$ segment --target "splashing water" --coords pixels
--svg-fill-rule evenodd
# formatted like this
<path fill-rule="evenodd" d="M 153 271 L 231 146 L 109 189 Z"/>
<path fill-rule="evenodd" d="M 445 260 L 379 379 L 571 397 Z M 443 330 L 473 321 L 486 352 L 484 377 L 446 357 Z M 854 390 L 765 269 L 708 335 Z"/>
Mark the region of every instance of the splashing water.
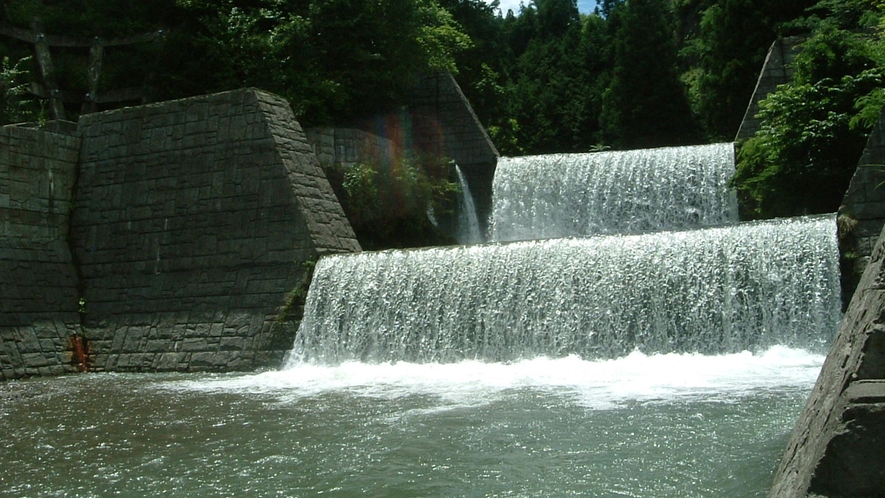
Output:
<path fill-rule="evenodd" d="M 495 173 L 490 233 L 492 240 L 507 241 L 681 229 L 719 225 L 738 221 L 736 197 L 727 185 L 734 172 L 734 149 L 731 143 L 707 145 L 578 154 L 560 154 L 500 159 Z"/>
<path fill-rule="evenodd" d="M 834 333 L 840 320 L 839 279 L 834 218 L 828 216 L 780 220 L 690 231 L 540 241 L 333 256 L 319 261 L 306 305 L 305 316 L 295 342 L 291 364 L 307 361 L 329 364 L 351 361 L 453 362 L 468 359 L 511 361 L 540 356 L 560 357 L 574 354 L 584 359 L 621 357 L 637 349 L 646 353 L 697 352 L 705 354 L 733 353 L 784 345 L 821 351 Z"/>

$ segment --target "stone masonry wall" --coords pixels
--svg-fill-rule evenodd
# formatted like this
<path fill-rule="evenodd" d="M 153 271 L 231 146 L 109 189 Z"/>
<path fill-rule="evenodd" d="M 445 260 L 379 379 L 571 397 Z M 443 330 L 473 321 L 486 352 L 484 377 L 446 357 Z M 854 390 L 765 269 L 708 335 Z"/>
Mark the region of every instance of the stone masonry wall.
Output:
<path fill-rule="evenodd" d="M 856 250 L 864 256 L 861 269 L 865 268 L 885 220 L 885 189 L 881 185 L 885 178 L 885 128 L 885 111 L 880 116 L 879 121 L 871 132 L 866 146 L 844 197 L 839 213 L 849 217 L 859 223 L 853 227 L 853 233 L 858 239 Z"/>
<path fill-rule="evenodd" d="M 839 209 L 839 220 L 840 242 L 843 259 L 842 275 L 847 297 L 852 292 L 868 263 L 879 234 L 885 224 L 885 187 L 880 186 L 885 179 L 885 114 L 883 111 L 877 124 L 871 132 L 866 146 Z"/>
<path fill-rule="evenodd" d="M 799 51 L 799 47 L 806 38 L 797 36 L 777 39 L 770 47 L 754 91 L 740 127 L 736 135 L 735 141 L 742 141 L 748 139 L 758 131 L 760 123 L 756 116 L 759 111 L 759 102 L 775 91 L 778 85 L 788 83 L 793 73 L 792 62 Z"/>
<path fill-rule="evenodd" d="M 336 164 L 351 165 L 363 162 L 372 162 L 377 163 L 391 161 L 394 157 L 394 146 L 391 140 L 355 128 L 307 128 L 305 133 L 313 151 L 321 164 Z"/>
<path fill-rule="evenodd" d="M 79 282 L 67 240 L 69 219 L 80 141 L 78 137 L 19 126 L 0 127 L 0 380 L 32 375 L 60 374 L 71 370 L 70 337 L 79 333 L 80 317 L 78 312 Z"/>
<path fill-rule="evenodd" d="M 82 116 L 79 128 L 82 139 L 81 170 L 71 234 L 76 258 L 80 264 L 86 310 L 84 323 L 94 370 L 243 370 L 277 361 L 292 344 L 292 328 L 276 326 L 288 292 L 306 283 L 307 263 L 326 253 L 360 250 L 357 241 L 288 104 L 280 98 L 254 89 L 244 90 Z"/>
<path fill-rule="evenodd" d="M 885 462 L 882 458 L 882 449 L 885 445 L 885 284 L 885 231 L 883 231 L 847 311 L 839 332 L 830 350 L 817 381 L 790 439 L 770 492 L 771 498 L 882 496 L 885 479 Z"/>

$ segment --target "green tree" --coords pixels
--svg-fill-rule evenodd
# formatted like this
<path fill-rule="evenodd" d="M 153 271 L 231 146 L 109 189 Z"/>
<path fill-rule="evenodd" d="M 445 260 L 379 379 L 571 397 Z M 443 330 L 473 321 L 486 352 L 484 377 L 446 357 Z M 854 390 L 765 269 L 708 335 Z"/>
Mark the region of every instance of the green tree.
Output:
<path fill-rule="evenodd" d="M 400 159 L 350 165 L 324 165 L 324 169 L 363 248 L 373 250 L 395 247 L 413 247 L 431 245 L 449 244 L 454 242 L 431 222 L 428 213 L 444 218 L 455 204 L 459 185 L 449 180 L 453 175 L 452 163 L 444 158 L 432 158 L 404 157 Z"/>
<path fill-rule="evenodd" d="M 434 0 L 307 0 L 289 2 L 282 0 L 254 0 L 250 2 L 227 0 L 179 0 L 178 4 L 198 19 L 194 48 L 189 53 L 199 52 L 217 69 L 205 71 L 205 61 L 200 72 L 209 76 L 193 78 L 204 81 L 215 90 L 244 86 L 257 86 L 280 94 L 289 99 L 300 118 L 309 124 L 343 123 L 354 117 L 388 110 L 402 103 L 417 74 L 430 70 L 456 71 L 454 53 L 469 46 L 470 41 L 447 11 Z"/>
<path fill-rule="evenodd" d="M 86 42 L 96 37 L 106 39 L 121 38 L 155 31 L 176 20 L 175 0 L 153 0 L 118 2 L 110 2 L 103 0 L 0 0 L 1 22 L 29 30 L 32 20 L 39 19 L 46 34 L 73 37 Z M 153 77 L 159 70 L 160 43 L 140 43 L 121 47 L 105 47 L 98 91 L 136 87 L 150 87 L 154 82 Z M 56 82 L 61 89 L 72 94 L 88 91 L 87 76 L 89 45 L 80 48 L 52 47 L 51 52 Z M 16 60 L 31 54 L 33 47 L 29 44 L 5 37 L 0 37 L 0 55 Z M 19 67 L 28 73 L 32 82 L 39 74 L 36 62 L 33 58 Z M 69 119 L 75 119 L 79 106 L 69 108 Z"/>
<path fill-rule="evenodd" d="M 4 56 L 0 61 L 0 125 L 24 121 L 35 116 L 35 112 L 25 97 L 28 86 L 26 80 L 27 72 L 20 67 L 28 60 L 19 60 L 14 63 L 10 61 L 10 57 Z"/>
<path fill-rule="evenodd" d="M 794 10 L 777 12 L 777 3 L 757 2 L 750 0 L 720 0 L 702 12 L 698 42 L 692 47 L 699 52 L 698 75 L 692 92 L 694 107 L 708 136 L 717 140 L 732 139 L 737 131 L 753 91 L 759 71 L 763 64 L 768 49 L 777 36 L 776 30 L 778 23 L 800 14 L 810 2 L 791 2 Z"/>
<path fill-rule="evenodd" d="M 614 6 L 609 17 L 615 45 L 611 81 L 604 94 L 601 119 L 604 141 L 620 148 L 632 148 L 662 146 L 696 141 L 698 138 L 684 88 L 676 72 L 677 60 L 676 42 L 673 30 L 672 12 L 668 0 L 632 0 Z"/>
<path fill-rule="evenodd" d="M 574 0 L 543 0 L 534 2 L 522 10 L 520 18 L 508 20 L 509 35 L 517 57 L 511 73 L 510 100 L 510 115 L 515 124 L 514 137 L 521 151 L 527 153 L 572 152 L 585 151 L 598 140 L 598 120 L 593 105 L 598 73 L 590 71 L 599 67 L 598 47 L 590 44 L 596 41 L 602 19 L 598 16 L 580 17 Z"/>
<path fill-rule="evenodd" d="M 872 123 L 870 119 L 872 107 L 880 108 L 885 69 L 876 59 L 876 43 L 866 35 L 840 28 L 833 22 L 821 23 L 804 45 L 796 60 L 793 80 L 760 103 L 761 129 L 741 147 L 734 183 L 738 190 L 744 215 L 752 217 L 790 216 L 809 213 L 833 212 L 837 210 L 864 146 Z"/>

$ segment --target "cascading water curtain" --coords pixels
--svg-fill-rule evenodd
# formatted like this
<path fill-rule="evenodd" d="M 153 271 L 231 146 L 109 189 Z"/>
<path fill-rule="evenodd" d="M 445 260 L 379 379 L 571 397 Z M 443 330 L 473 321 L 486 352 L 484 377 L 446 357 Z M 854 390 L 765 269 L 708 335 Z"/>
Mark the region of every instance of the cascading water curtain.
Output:
<path fill-rule="evenodd" d="M 456 163 L 455 167 L 461 192 L 460 199 L 459 225 L 458 242 L 462 244 L 471 244 L 480 243 L 484 241 L 473 197 L 468 184 L 466 177 L 460 167 Z"/>
<path fill-rule="evenodd" d="M 499 159 L 493 186 L 493 206 L 490 218 L 490 237 L 497 241 L 531 240 L 549 238 L 696 228 L 738 222 L 736 197 L 728 184 L 735 171 L 733 143 L 577 154 L 560 154 Z"/>
<path fill-rule="evenodd" d="M 337 363 L 350 360 L 376 362 L 394 361 L 449 362 L 470 359 L 509 361 L 540 356 L 559 357 L 574 354 L 586 359 L 618 357 L 637 349 L 645 353 L 692 352 L 711 354 L 764 350 L 776 344 L 822 351 L 837 329 L 841 318 L 838 256 L 834 215 L 740 224 L 728 227 L 622 236 L 607 236 L 343 255 L 324 258 L 318 263 L 291 358 L 295 362 Z"/>

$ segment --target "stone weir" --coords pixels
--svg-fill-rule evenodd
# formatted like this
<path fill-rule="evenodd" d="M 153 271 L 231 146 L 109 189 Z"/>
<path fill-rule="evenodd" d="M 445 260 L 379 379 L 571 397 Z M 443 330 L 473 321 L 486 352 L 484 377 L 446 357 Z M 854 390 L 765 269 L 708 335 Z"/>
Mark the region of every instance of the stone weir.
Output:
<path fill-rule="evenodd" d="M 258 90 L 245 89 L 83 116 L 73 137 L 18 127 L 2 127 L 1 139 L 17 146 L 0 152 L 0 170 L 37 190 L 43 199 L 27 213 L 0 193 L 0 207 L 5 219 L 19 219 L 26 231 L 7 221 L 0 242 L 0 273 L 4 286 L 0 312 L 0 370 L 4 379 L 87 367 L 95 371 L 242 370 L 278 363 L 293 341 L 293 323 L 283 319 L 295 298 L 291 291 L 309 283 L 310 262 L 325 254 L 361 249 L 286 100 Z M 17 135 L 63 143 L 65 147 L 26 145 Z M 56 224 L 56 236 L 38 236 L 40 225 Z M 21 299 L 7 299 L 7 286 Z M 63 158 L 33 159 L 43 153 Z M 27 196 L 26 186 L 16 196 Z"/>

